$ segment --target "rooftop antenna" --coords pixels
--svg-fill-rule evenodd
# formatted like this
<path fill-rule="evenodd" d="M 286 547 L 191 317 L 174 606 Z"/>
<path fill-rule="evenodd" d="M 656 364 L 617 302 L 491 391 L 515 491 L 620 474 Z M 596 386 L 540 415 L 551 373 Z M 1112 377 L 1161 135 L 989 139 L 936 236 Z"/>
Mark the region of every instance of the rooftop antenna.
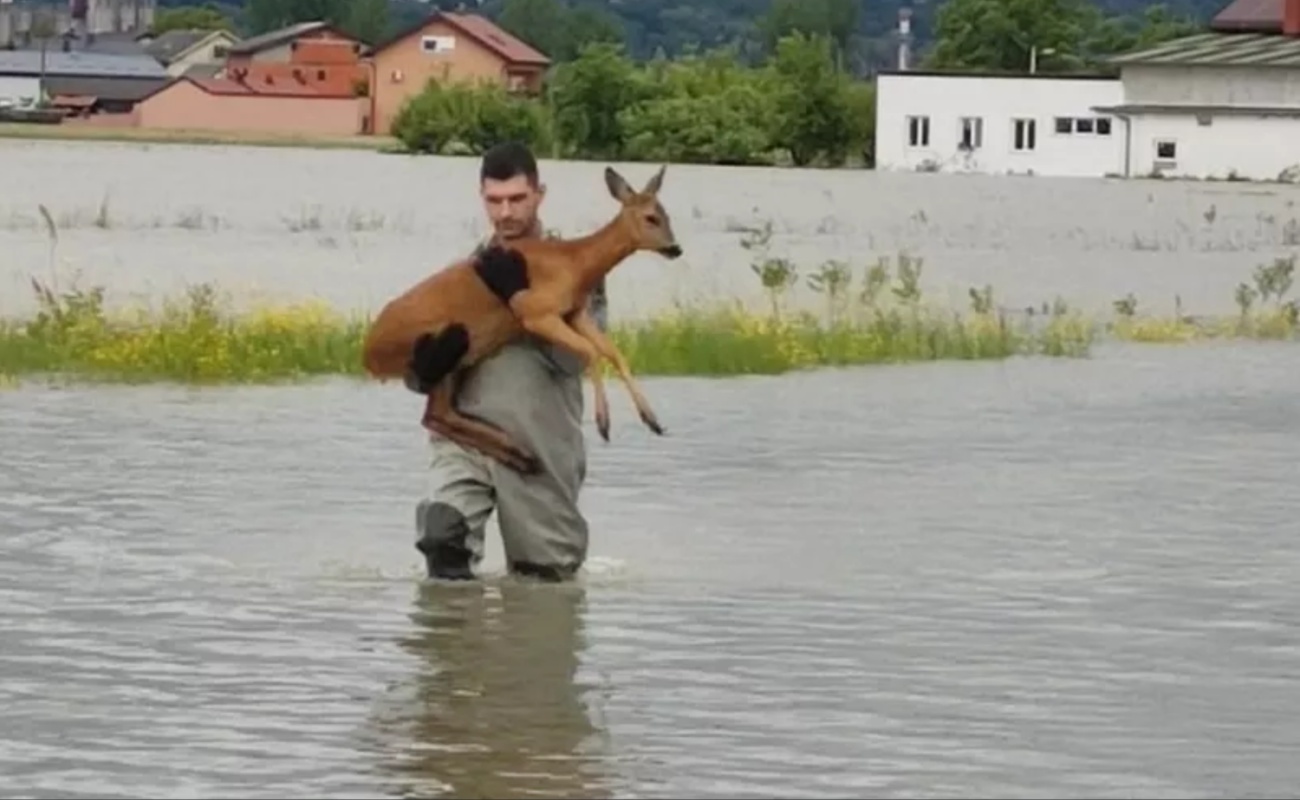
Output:
<path fill-rule="evenodd" d="M 898 35 L 899 39 L 897 57 L 897 70 L 906 72 L 909 68 L 911 35 L 910 19 L 913 11 L 910 7 L 901 7 L 898 12 Z"/>

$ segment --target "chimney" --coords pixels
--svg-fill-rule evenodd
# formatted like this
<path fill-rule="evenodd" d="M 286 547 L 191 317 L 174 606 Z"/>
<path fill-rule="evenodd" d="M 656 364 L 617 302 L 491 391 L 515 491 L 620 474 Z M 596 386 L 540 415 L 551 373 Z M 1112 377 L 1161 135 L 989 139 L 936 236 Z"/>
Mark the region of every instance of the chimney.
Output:
<path fill-rule="evenodd" d="M 910 43 L 911 38 L 910 31 L 910 17 L 913 11 L 905 6 L 898 10 L 898 29 L 899 41 L 897 58 L 899 71 L 905 71 L 909 69 Z M 1300 0 L 1285 0 L 1285 2 L 1293 2 L 1300 3 Z"/>
<path fill-rule="evenodd" d="M 1300 37 L 1300 0 L 1283 0 L 1283 12 L 1282 29 L 1283 35 L 1290 37 Z"/>

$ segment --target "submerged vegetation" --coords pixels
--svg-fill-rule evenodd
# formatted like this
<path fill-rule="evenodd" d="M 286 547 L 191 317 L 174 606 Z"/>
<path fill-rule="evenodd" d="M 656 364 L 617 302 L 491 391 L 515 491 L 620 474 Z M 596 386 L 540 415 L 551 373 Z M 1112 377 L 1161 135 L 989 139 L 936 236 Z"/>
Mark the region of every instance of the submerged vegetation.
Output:
<path fill-rule="evenodd" d="M 1255 268 L 1251 282 L 1240 282 L 1233 293 L 1239 314 L 1227 317 L 1196 317 L 1183 313 L 1180 298 L 1175 298 L 1175 314 L 1171 317 L 1157 317 L 1139 314 L 1137 299 L 1131 294 L 1114 302 L 1116 320 L 1110 324 L 1110 332 L 1115 338 L 1132 342 L 1169 343 L 1225 338 L 1270 339 L 1278 340 L 1295 339 L 1300 332 L 1300 301 L 1289 297 L 1296 265 L 1296 255 L 1292 255 Z"/>
<path fill-rule="evenodd" d="M 1177 303 L 1172 318 L 1143 314 L 1132 294 L 1115 302 L 1113 320 L 1088 319 L 1059 299 L 1034 310 L 1010 311 L 997 305 L 992 286 L 968 288 L 969 309 L 942 308 L 927 301 L 921 288 L 924 261 L 904 253 L 859 266 L 832 260 L 808 270 L 771 252 L 772 224 L 745 232 L 740 244 L 752 254 L 751 268 L 767 299 L 758 312 L 736 303 L 681 305 L 668 314 L 641 321 L 614 322 L 610 333 L 637 373 L 645 375 L 702 375 L 771 374 L 816 367 L 946 360 L 1003 359 L 1016 356 L 1084 357 L 1100 335 L 1133 342 L 1177 342 L 1216 338 L 1293 339 L 1300 333 L 1300 302 L 1290 298 L 1296 261 L 1294 256 L 1259 266 L 1234 292 L 1239 312 L 1224 319 L 1186 316 Z M 13 386 L 17 375 L 56 375 L 100 381 L 266 382 L 326 375 L 361 375 L 360 351 L 369 318 L 341 314 L 318 302 L 239 309 L 213 286 L 202 284 L 158 307 L 110 311 L 104 287 L 56 289 L 32 278 L 38 309 L 28 320 L 0 320 L 0 388 Z M 821 300 L 815 310 L 793 308 L 792 291 L 802 283 Z M 54 249 L 59 229 L 46 208 L 40 209 Z"/>
<path fill-rule="evenodd" d="M 822 314 L 785 312 L 780 301 L 782 292 L 772 286 L 773 311 L 758 314 L 737 304 L 679 308 L 673 313 L 639 322 L 615 323 L 610 331 L 636 372 L 646 375 L 721 375 L 775 373 L 818 366 L 956 359 L 998 359 L 1020 354 L 1085 355 L 1092 340 L 1092 326 L 1060 306 L 1044 325 L 1015 324 L 992 307 L 991 293 L 973 293 L 973 311 L 965 315 L 924 305 L 917 283 L 921 264 L 903 256 L 894 275 L 885 259 L 868 269 L 862 286 L 851 296 L 847 267 L 833 263 L 822 268 L 835 284 L 825 290 L 827 307 Z M 262 382 L 325 375 L 360 375 L 360 352 L 368 318 L 344 316 L 318 303 L 236 310 L 209 285 L 194 286 L 182 300 L 164 303 L 161 308 L 109 313 L 103 288 L 57 292 L 33 280 L 40 309 L 30 320 L 0 323 L 0 374 L 57 374 L 104 381 Z"/>

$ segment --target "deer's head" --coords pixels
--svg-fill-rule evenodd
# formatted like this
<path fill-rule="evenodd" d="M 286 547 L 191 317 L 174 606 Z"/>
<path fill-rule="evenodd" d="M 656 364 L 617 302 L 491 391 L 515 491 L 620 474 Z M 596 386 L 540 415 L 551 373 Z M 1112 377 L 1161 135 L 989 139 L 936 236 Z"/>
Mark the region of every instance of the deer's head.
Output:
<path fill-rule="evenodd" d="M 637 249 L 654 251 L 670 259 L 681 257 L 683 251 L 675 238 L 668 213 L 658 201 L 657 195 L 661 187 L 666 169 L 666 164 L 652 177 L 640 192 L 634 191 L 625 180 L 614 169 L 607 167 L 605 171 L 605 180 L 610 193 L 622 206 L 621 216 L 631 232 Z"/>

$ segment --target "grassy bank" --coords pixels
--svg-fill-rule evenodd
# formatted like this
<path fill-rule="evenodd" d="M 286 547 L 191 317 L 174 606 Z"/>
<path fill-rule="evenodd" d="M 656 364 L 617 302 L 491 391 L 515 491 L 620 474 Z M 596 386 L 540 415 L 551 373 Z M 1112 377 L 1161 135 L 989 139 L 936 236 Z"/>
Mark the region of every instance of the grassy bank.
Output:
<path fill-rule="evenodd" d="M 82 140 L 192 145 L 233 145 L 330 149 L 352 149 L 397 151 L 401 147 L 395 138 L 384 136 L 312 136 L 288 134 L 193 130 L 165 130 L 137 128 L 96 127 L 87 125 L 67 124 L 0 123 L 0 139 Z"/>
<path fill-rule="evenodd" d="M 880 260 L 858 275 L 845 263 L 827 262 L 803 278 L 825 301 L 819 313 L 788 310 L 788 295 L 801 276 L 793 263 L 768 256 L 753 237 L 745 245 L 759 252 L 752 269 L 769 296 L 770 307 L 759 314 L 735 304 L 684 306 L 650 320 L 613 323 L 611 335 L 640 375 L 707 375 L 774 374 L 817 367 L 947 360 L 997 360 L 1019 355 L 1086 357 L 1098 336 L 1137 342 L 1182 342 L 1222 337 L 1292 339 L 1300 333 L 1298 302 L 1288 299 L 1295 258 L 1257 267 L 1252 282 L 1237 287 L 1238 314 L 1224 318 L 1194 318 L 1180 312 L 1166 318 L 1143 314 L 1132 296 L 1116 301 L 1113 319 L 1087 319 L 1058 300 L 1035 313 L 1010 314 L 998 308 L 992 288 L 970 289 L 967 310 L 942 309 L 926 302 L 919 287 L 922 263 L 906 256 Z M 0 386 L 13 386 L 15 376 L 61 375 L 76 379 L 120 382 L 175 381 L 191 383 L 269 382 L 325 375 L 360 375 L 360 347 L 370 320 L 341 314 L 317 303 L 237 309 L 212 286 L 201 285 L 159 307 L 109 313 L 103 288 L 58 291 L 33 280 L 39 310 L 31 319 L 0 321 Z"/>
<path fill-rule="evenodd" d="M 342 315 L 316 304 L 236 310 L 211 286 L 200 286 L 161 307 L 109 313 L 103 289 L 56 291 L 33 281 L 40 309 L 32 319 L 0 322 L 0 375 L 55 374 L 102 381 L 263 382 L 323 375 L 360 375 L 360 345 L 369 319 Z M 1020 354 L 1085 356 L 1092 341 L 1092 326 L 1063 309 L 1036 324 L 1014 323 L 987 305 L 964 314 L 929 307 L 918 294 L 835 298 L 824 314 L 746 311 L 739 306 L 686 307 L 647 321 L 615 323 L 610 333 L 640 375 L 711 375 L 770 374 L 821 366 L 951 359 L 998 359 Z"/>

